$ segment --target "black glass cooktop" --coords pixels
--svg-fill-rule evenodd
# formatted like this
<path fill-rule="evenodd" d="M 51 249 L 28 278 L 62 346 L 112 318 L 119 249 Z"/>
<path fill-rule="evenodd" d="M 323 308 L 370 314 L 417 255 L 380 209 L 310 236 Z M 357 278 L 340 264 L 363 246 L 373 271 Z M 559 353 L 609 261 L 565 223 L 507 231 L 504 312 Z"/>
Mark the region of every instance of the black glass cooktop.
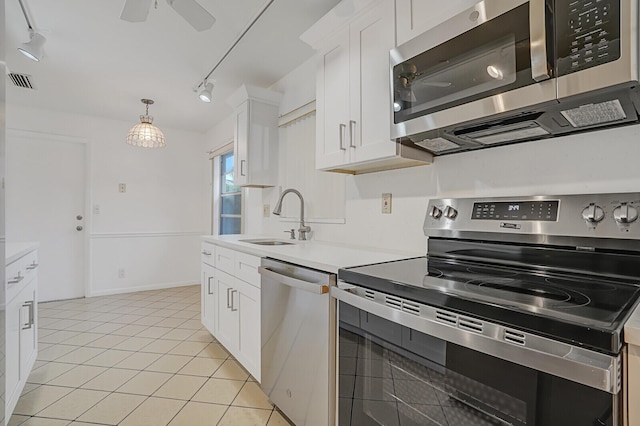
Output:
<path fill-rule="evenodd" d="M 411 259 L 339 270 L 339 280 L 430 305 L 489 320 L 574 344 L 616 353 L 621 345 L 621 335 L 624 322 L 640 294 L 640 282 L 622 278 L 609 278 L 587 274 L 550 272 L 542 268 L 521 268 L 455 260 L 422 257 Z"/>

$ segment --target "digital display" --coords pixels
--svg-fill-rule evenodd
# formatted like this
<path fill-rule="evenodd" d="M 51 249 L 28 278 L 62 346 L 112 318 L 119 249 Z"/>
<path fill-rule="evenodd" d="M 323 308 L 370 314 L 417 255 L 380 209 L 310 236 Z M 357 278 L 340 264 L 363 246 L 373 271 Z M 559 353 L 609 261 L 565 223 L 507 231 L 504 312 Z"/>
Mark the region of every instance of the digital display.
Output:
<path fill-rule="evenodd" d="M 545 200 L 547 201 L 505 202 L 475 202 L 471 219 L 482 220 L 507 220 L 530 221 L 556 221 L 558 217 L 559 204 L 559 200 Z"/>

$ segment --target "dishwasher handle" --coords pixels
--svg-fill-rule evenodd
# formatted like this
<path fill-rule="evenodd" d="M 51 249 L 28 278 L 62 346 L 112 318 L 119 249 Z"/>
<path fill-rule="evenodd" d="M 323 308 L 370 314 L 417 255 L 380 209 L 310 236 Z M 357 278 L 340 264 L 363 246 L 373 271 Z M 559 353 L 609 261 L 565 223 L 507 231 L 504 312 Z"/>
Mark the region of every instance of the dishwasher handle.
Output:
<path fill-rule="evenodd" d="M 329 292 L 329 287 L 330 286 L 311 282 L 292 277 L 275 272 L 267 267 L 261 266 L 258 269 L 262 277 L 274 280 L 285 285 L 309 292 L 319 294 L 325 294 Z"/>

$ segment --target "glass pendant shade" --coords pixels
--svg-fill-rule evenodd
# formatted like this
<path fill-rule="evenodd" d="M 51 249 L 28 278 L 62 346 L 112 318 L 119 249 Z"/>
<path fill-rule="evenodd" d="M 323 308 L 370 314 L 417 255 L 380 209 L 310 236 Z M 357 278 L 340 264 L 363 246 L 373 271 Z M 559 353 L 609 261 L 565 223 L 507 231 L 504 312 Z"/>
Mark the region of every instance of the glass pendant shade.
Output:
<path fill-rule="evenodd" d="M 140 147 L 149 148 L 162 148 L 166 146 L 165 138 L 161 130 L 152 124 L 153 120 L 153 117 L 148 115 L 148 105 L 154 102 L 144 99 L 141 101 L 147 105 L 147 114 L 139 116 L 141 123 L 133 126 L 129 131 L 126 140 L 128 144 Z"/>

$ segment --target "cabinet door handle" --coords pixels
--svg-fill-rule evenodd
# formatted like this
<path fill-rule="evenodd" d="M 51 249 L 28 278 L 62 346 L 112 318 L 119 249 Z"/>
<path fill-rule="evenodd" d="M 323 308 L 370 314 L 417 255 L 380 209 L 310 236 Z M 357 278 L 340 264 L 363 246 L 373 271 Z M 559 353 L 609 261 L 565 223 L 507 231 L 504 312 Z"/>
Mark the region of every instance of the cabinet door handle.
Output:
<path fill-rule="evenodd" d="M 244 167 L 244 163 L 245 165 L 246 160 L 241 160 L 240 163 L 240 174 L 241 176 L 245 176 Z"/>
<path fill-rule="evenodd" d="M 29 309 L 28 322 L 25 324 L 23 324 L 22 330 L 31 329 L 34 324 L 34 301 L 27 301 L 21 306 L 28 308 Z"/>
<path fill-rule="evenodd" d="M 232 290 L 233 289 L 229 287 L 228 289 L 227 287 L 227 308 L 229 309 L 233 308 L 232 307 L 230 300 L 230 293 Z"/>
<path fill-rule="evenodd" d="M 208 280 L 208 289 L 207 293 L 210 295 L 214 294 L 213 293 L 211 290 L 211 281 L 213 278 L 214 277 L 209 277 Z"/>
<path fill-rule="evenodd" d="M 20 282 L 24 279 L 24 275 L 23 277 L 19 271 L 18 276 L 17 276 L 12 279 L 11 278 L 8 282 L 8 284 L 13 285 L 11 284 L 16 284 Z"/>
<path fill-rule="evenodd" d="M 36 269 L 39 265 L 40 264 L 34 262 L 25 268 L 28 270 L 32 270 Z"/>
<path fill-rule="evenodd" d="M 355 139 L 355 131 L 356 121 L 350 119 L 349 124 L 349 129 L 350 147 L 352 148 L 356 148 Z"/>
<path fill-rule="evenodd" d="M 209 256 L 213 255 L 211 254 L 213 253 L 209 252 L 203 250 L 201 253 L 204 255 Z"/>
<path fill-rule="evenodd" d="M 236 311 L 239 309 L 234 307 L 234 299 L 233 297 L 234 293 L 237 293 L 237 289 L 236 291 L 235 289 L 231 291 L 231 311 Z"/>
<path fill-rule="evenodd" d="M 345 140 L 346 124 L 340 123 L 339 126 L 339 131 L 340 149 L 342 150 L 346 150 L 346 148 L 344 145 Z"/>

